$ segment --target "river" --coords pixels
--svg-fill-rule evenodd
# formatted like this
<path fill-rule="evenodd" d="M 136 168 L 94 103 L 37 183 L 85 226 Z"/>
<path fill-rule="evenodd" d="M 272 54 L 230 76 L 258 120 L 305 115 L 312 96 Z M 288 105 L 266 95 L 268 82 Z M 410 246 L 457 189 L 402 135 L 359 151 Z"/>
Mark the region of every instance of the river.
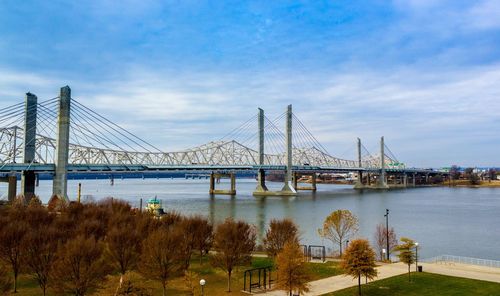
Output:
<path fill-rule="evenodd" d="M 331 249 L 333 244 L 318 236 L 317 231 L 328 214 L 337 209 L 348 209 L 359 218 L 359 231 L 357 236 L 366 238 L 372 241 L 377 223 L 385 223 L 384 213 L 386 208 L 390 210 L 389 223 L 395 230 L 398 237 L 404 236 L 409 237 L 419 242 L 419 257 L 428 258 L 443 254 L 500 260 L 500 188 L 459 188 L 437 187 L 416 188 L 385 191 L 370 191 L 360 192 L 353 190 L 351 186 L 319 184 L 317 193 L 301 192 L 295 197 L 278 197 L 256 198 L 251 195 L 256 183 L 253 179 L 237 179 L 237 195 L 233 197 L 223 195 L 212 197 L 208 194 L 209 180 L 161 179 L 116 179 L 113 187 L 108 180 L 70 180 L 68 186 L 69 196 L 73 199 L 76 195 L 78 183 L 82 182 L 82 195 L 86 198 L 90 196 L 95 200 L 110 197 L 120 198 L 138 207 L 140 198 L 145 200 L 155 196 L 162 200 L 163 206 L 166 210 L 175 210 L 184 214 L 200 214 L 208 216 L 212 221 L 220 221 L 229 216 L 255 224 L 260 238 L 270 219 L 288 217 L 294 220 L 300 228 L 302 243 L 324 245 Z M 43 202 L 48 202 L 53 182 L 42 180 L 36 190 Z M 0 192 L 5 196 L 8 186 L 4 183 L 0 183 Z M 281 183 L 268 183 L 269 189 L 280 189 Z M 229 187 L 225 179 L 220 186 Z"/>

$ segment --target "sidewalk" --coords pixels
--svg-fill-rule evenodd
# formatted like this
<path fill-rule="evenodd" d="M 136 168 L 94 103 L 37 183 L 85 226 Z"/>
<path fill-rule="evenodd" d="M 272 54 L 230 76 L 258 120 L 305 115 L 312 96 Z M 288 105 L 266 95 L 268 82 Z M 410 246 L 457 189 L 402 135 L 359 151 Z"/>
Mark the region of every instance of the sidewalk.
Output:
<path fill-rule="evenodd" d="M 453 263 L 442 264 L 436 263 L 418 263 L 423 266 L 423 271 L 426 272 L 458 277 L 480 280 L 495 282 L 500 283 L 500 268 L 488 267 L 482 266 Z"/>
<path fill-rule="evenodd" d="M 426 272 L 450 276 L 474 279 L 500 283 L 500 268 L 496 268 L 462 264 L 448 264 L 426 263 L 418 263 L 423 266 L 423 271 Z M 315 296 L 324 294 L 355 286 L 357 286 L 357 279 L 354 280 L 350 277 L 339 275 L 311 282 L 310 283 L 310 292 L 303 295 L 308 296 Z M 374 280 L 379 280 L 407 273 L 408 269 L 407 265 L 400 263 L 396 263 L 392 264 L 387 264 L 377 267 L 378 277 Z M 283 291 L 269 291 L 258 295 L 275 296 L 287 296 L 288 294 Z M 410 271 L 414 272 L 414 265 Z M 362 279 L 362 283 L 364 284 L 364 279 Z"/>
<path fill-rule="evenodd" d="M 327 293 L 336 291 L 358 285 L 357 279 L 353 280 L 350 276 L 339 275 L 311 282 L 310 283 L 310 292 L 303 295 L 310 296 L 321 295 Z M 406 273 L 407 271 L 407 266 L 403 264 L 399 263 L 393 264 L 387 264 L 377 267 L 378 277 L 374 280 L 378 280 Z M 283 291 L 269 291 L 269 292 L 260 294 L 258 295 L 275 296 L 287 296 L 288 294 Z M 362 279 L 362 283 L 364 283 L 364 279 Z"/>

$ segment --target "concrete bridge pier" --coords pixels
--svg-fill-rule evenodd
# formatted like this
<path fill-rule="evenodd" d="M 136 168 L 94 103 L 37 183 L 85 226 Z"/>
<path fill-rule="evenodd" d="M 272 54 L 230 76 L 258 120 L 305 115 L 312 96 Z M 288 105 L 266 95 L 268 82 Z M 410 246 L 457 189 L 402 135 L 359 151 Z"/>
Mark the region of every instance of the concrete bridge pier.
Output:
<path fill-rule="evenodd" d="M 403 182 L 404 182 L 404 186 L 405 188 L 408 187 L 408 176 L 405 172 Z"/>
<path fill-rule="evenodd" d="M 23 159 L 23 163 L 31 164 L 35 161 L 36 145 L 37 117 L 37 96 L 27 92 L 25 99 L 25 109 L 24 113 L 25 117 L 24 128 Z M 21 193 L 25 198 L 28 203 L 35 194 L 36 177 L 34 171 L 26 170 L 21 173 Z"/>
<path fill-rule="evenodd" d="M 59 197 L 68 200 L 67 191 L 67 169 L 69 153 L 70 112 L 71 92 L 69 86 L 61 87 L 59 99 L 58 121 L 55 160 L 55 169 L 53 181 L 53 194 Z"/>
<path fill-rule="evenodd" d="M 268 189 L 265 183 L 265 172 L 263 169 L 259 169 L 257 177 L 257 186 L 254 192 L 254 196 L 255 194 L 256 193 L 263 193 L 268 192 Z"/>
<path fill-rule="evenodd" d="M 293 181 L 294 189 L 297 191 L 301 190 L 306 191 L 310 191 L 315 192 L 317 191 L 316 178 L 316 173 L 300 173 L 294 172 L 293 175 Z M 311 186 L 300 186 L 298 185 L 298 181 L 300 176 L 310 176 L 311 178 Z"/>
<path fill-rule="evenodd" d="M 209 194 L 232 195 L 236 195 L 236 178 L 234 173 L 216 173 L 212 172 L 210 175 L 210 185 Z M 216 189 L 215 182 L 216 184 L 216 179 L 226 178 L 230 178 L 230 190 L 220 189 Z"/>
<path fill-rule="evenodd" d="M 8 200 L 10 203 L 13 202 L 17 194 L 17 178 L 16 174 L 12 174 L 4 177 L 0 177 L 0 182 L 4 182 L 8 183 Z"/>

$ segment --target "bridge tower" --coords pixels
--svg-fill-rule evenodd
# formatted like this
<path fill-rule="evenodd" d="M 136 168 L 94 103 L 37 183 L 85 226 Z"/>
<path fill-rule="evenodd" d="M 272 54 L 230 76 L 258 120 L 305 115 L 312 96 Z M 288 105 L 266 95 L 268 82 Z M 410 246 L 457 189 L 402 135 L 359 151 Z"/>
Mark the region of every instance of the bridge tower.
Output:
<path fill-rule="evenodd" d="M 28 92 L 25 98 L 25 105 L 24 116 L 25 114 L 24 131 L 23 158 L 23 163 L 30 164 L 35 160 L 36 146 L 37 118 L 37 96 Z M 36 177 L 34 170 L 26 170 L 22 172 L 21 179 L 21 193 L 25 198 L 28 203 L 35 194 Z"/>
<path fill-rule="evenodd" d="M 386 178 L 385 163 L 385 149 L 384 138 L 382 135 L 380 142 L 380 173 L 378 182 L 377 187 L 379 189 L 388 189 L 389 187 L 387 184 Z"/>
<path fill-rule="evenodd" d="M 67 199 L 67 172 L 69 149 L 70 114 L 71 90 L 69 86 L 64 86 L 60 90 L 58 113 L 58 120 L 55 159 L 55 171 L 53 181 L 53 195 L 56 195 L 61 198 Z"/>
<path fill-rule="evenodd" d="M 264 144 L 265 140 L 264 135 L 264 122 L 265 118 L 264 113 L 264 109 L 258 108 L 259 111 L 258 116 L 258 129 L 259 143 L 258 158 L 260 169 L 259 167 L 258 175 L 257 186 L 254 193 L 264 193 L 268 191 L 268 189 L 265 183 L 265 171 L 262 167 L 265 163 L 265 148 Z"/>
<path fill-rule="evenodd" d="M 285 177 L 284 181 L 285 183 L 281 191 L 282 195 L 296 195 L 296 191 L 293 186 L 292 183 L 293 154 L 292 147 L 292 121 L 293 117 L 292 109 L 292 105 L 288 105 L 286 113 L 286 121 L 285 126 L 286 132 L 285 136 L 286 144 L 286 154 L 285 152 L 286 170 Z"/>
<path fill-rule="evenodd" d="M 356 183 L 354 187 L 356 189 L 364 189 L 362 171 L 360 170 L 358 170 L 357 175 L 357 179 Z M 358 168 L 362 168 L 362 162 L 361 143 L 361 139 L 359 138 L 357 138 L 357 148 L 358 164 Z"/>

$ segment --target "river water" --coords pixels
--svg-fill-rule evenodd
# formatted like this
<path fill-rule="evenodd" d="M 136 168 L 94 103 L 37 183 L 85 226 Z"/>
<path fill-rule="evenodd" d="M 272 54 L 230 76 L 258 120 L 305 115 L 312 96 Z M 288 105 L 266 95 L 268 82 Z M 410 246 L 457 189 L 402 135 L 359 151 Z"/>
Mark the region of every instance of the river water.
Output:
<path fill-rule="evenodd" d="M 96 200 L 108 197 L 113 197 L 125 200 L 138 208 L 141 197 L 144 201 L 155 196 L 161 199 L 165 210 L 175 210 L 184 214 L 200 214 L 208 216 L 212 221 L 220 221 L 227 217 L 242 219 L 255 225 L 260 236 L 264 233 L 270 219 L 287 217 L 293 219 L 300 227 L 302 243 L 324 245 L 331 249 L 333 244 L 318 236 L 317 231 L 328 214 L 337 209 L 347 209 L 357 215 L 360 224 L 357 236 L 366 238 L 372 241 L 377 223 L 385 223 L 384 213 L 386 208 L 390 210 L 389 221 L 390 227 L 394 227 L 397 235 L 409 237 L 419 242 L 419 257 L 426 258 L 444 254 L 489 259 L 500 260 L 500 188 L 460 188 L 434 187 L 405 189 L 386 191 L 370 191 L 360 192 L 353 190 L 351 186 L 319 184 L 317 193 L 301 192 L 295 197 L 276 197 L 258 198 L 251 196 L 257 182 L 250 179 L 237 179 L 237 195 L 233 197 L 223 195 L 212 197 L 208 194 L 209 184 L 208 180 L 162 179 L 116 179 L 113 187 L 108 180 L 70 180 L 68 186 L 69 196 L 73 199 L 76 195 L 78 183 L 82 182 L 82 196 Z M 41 181 L 36 190 L 42 201 L 47 202 L 51 191 L 52 181 Z M 271 189 L 279 189 L 282 184 L 269 182 L 267 186 Z M 0 193 L 5 195 L 7 191 L 6 183 L 0 183 Z M 228 181 L 224 180 L 217 187 L 229 187 Z"/>

